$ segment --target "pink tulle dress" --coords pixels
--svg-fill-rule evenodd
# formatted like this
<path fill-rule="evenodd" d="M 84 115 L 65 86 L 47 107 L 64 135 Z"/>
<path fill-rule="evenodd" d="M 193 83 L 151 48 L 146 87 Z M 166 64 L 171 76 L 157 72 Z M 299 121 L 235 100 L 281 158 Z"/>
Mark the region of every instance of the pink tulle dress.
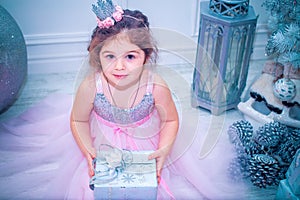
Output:
<path fill-rule="evenodd" d="M 0 199 L 94 199 L 93 192 L 89 187 L 90 178 L 88 174 L 87 163 L 76 143 L 69 127 L 70 113 L 72 105 L 72 96 L 56 94 L 48 97 L 19 116 L 0 124 Z M 223 150 L 228 148 L 228 143 L 217 145 L 213 153 L 205 159 L 200 160 L 196 158 L 199 142 L 197 137 L 193 143 L 183 154 L 167 164 L 162 173 L 162 179 L 158 188 L 158 199 L 242 199 L 244 191 L 242 184 L 231 184 L 226 178 L 224 166 L 231 155 L 227 149 L 226 157 Z M 159 138 L 160 119 L 154 105 L 154 100 L 152 95 L 153 85 L 150 75 L 147 87 L 147 91 L 140 103 L 132 108 L 128 109 L 121 109 L 110 104 L 103 93 L 101 80 L 98 73 L 96 80 L 97 93 L 94 102 L 94 109 L 90 117 L 91 134 L 96 148 L 103 144 L 108 144 L 122 149 L 135 150 L 156 150 Z M 189 132 L 188 125 L 179 135 Z M 180 148 L 178 144 L 173 148 Z"/>

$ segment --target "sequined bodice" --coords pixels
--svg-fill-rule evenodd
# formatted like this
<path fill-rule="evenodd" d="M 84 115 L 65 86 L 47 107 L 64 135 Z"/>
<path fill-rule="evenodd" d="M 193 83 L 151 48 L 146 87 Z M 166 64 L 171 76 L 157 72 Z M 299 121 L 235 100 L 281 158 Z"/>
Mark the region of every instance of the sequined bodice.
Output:
<path fill-rule="evenodd" d="M 109 102 L 105 96 L 102 91 L 102 85 L 101 80 L 99 75 L 96 80 L 97 93 L 95 97 L 94 104 L 94 110 L 98 116 L 99 116 L 105 120 L 113 123 L 122 124 L 130 124 L 142 120 L 148 116 L 150 114 L 151 114 L 154 108 L 154 101 L 152 93 L 152 87 L 148 84 L 153 84 L 148 81 L 147 92 L 143 97 L 142 101 L 134 107 L 126 109 L 120 108 L 113 105 Z"/>

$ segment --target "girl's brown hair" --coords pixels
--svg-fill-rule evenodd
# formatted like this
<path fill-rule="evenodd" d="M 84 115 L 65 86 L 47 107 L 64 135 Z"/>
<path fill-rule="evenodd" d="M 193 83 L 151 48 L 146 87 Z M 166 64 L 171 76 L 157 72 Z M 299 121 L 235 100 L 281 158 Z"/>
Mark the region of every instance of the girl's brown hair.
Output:
<path fill-rule="evenodd" d="M 123 19 L 115 24 L 109 28 L 99 28 L 98 26 L 94 29 L 88 49 L 90 53 L 90 64 L 95 67 L 101 67 L 99 57 L 99 53 L 106 42 L 117 38 L 118 33 L 125 33 L 128 38 L 130 42 L 136 45 L 144 51 L 146 59 L 150 59 L 155 63 L 157 56 L 157 48 L 153 38 L 149 29 L 149 25 L 148 18 L 141 12 L 137 10 L 133 11 L 129 10 L 124 10 Z"/>

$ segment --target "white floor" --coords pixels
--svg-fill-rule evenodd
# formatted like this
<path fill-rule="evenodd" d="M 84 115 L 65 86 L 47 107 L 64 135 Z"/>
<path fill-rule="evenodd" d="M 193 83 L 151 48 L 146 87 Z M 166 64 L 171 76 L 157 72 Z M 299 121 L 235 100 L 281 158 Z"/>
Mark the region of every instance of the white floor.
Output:
<path fill-rule="evenodd" d="M 29 74 L 26 82 L 20 96 L 13 106 L 4 113 L 0 115 L 0 121 L 2 121 L 16 116 L 48 95 L 57 92 L 61 93 L 74 94 L 74 83 L 76 82 L 77 72 L 70 73 L 37 74 Z M 168 68 L 169 72 L 167 73 L 162 73 L 173 91 L 175 97 L 178 101 L 182 111 L 189 109 L 191 113 L 198 117 L 201 116 L 199 121 L 203 120 L 205 121 L 208 117 L 213 118 L 209 111 L 199 108 L 191 108 L 190 101 L 190 87 L 192 83 L 193 70 L 194 70 L 192 66 L 182 65 L 175 65 Z M 243 115 L 237 110 L 231 110 L 219 116 L 224 120 L 214 120 L 213 125 L 216 131 L 220 127 L 226 130 L 225 126 L 234 122 L 238 119 L 243 119 Z M 274 187 L 266 189 L 259 189 L 253 186 L 253 190 L 248 195 L 249 199 L 273 199 L 276 193 L 277 187 Z M 257 61 L 250 64 L 247 83 L 243 97 L 247 97 L 247 90 L 249 86 L 260 73 L 264 65 L 265 61 Z M 158 69 L 158 71 L 163 71 L 167 69 L 163 67 Z M 183 86 L 185 90 L 181 90 Z"/>

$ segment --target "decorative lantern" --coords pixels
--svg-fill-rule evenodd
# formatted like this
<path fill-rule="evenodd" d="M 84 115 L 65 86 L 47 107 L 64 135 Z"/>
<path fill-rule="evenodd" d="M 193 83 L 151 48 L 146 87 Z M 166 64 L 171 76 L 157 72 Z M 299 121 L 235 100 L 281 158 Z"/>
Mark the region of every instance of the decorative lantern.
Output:
<path fill-rule="evenodd" d="M 196 107 L 200 106 L 211 111 L 211 114 L 218 115 L 225 111 L 236 107 L 240 101 L 240 97 L 245 87 L 246 83 L 250 58 L 253 50 L 253 44 L 257 20 L 254 10 L 249 4 L 249 0 L 212 0 L 209 2 L 201 2 L 200 25 L 196 61 L 193 79 L 192 94 L 192 106 Z"/>

